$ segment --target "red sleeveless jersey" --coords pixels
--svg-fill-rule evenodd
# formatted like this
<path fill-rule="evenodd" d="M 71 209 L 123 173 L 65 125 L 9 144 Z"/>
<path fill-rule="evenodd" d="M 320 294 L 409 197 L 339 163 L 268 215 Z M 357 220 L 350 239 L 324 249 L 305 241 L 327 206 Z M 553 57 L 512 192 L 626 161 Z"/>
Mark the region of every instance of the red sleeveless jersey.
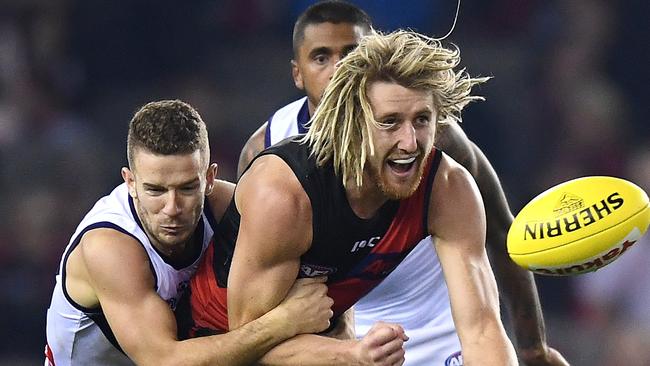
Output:
<path fill-rule="evenodd" d="M 427 236 L 427 220 L 430 192 L 442 153 L 437 150 L 432 151 L 426 163 L 422 179 L 414 195 L 399 201 L 390 201 L 379 209 L 375 218 L 366 220 L 356 217 L 349 205 L 340 178 L 335 175 L 331 166 L 317 167 L 306 145 L 291 140 L 266 150 L 261 154 L 274 154 L 280 156 L 293 170 L 311 200 L 313 219 L 313 240 L 310 248 L 301 258 L 299 277 L 328 276 L 329 296 L 334 299 L 333 311 L 336 318 L 381 282 L 402 261 L 421 239 Z M 208 249 L 199 269 L 190 284 L 189 308 L 193 330 L 190 335 L 200 334 L 199 330 L 213 330 L 207 333 L 225 332 L 228 328 L 226 283 L 240 219 L 236 206 L 232 203 L 216 229 L 214 245 Z"/>

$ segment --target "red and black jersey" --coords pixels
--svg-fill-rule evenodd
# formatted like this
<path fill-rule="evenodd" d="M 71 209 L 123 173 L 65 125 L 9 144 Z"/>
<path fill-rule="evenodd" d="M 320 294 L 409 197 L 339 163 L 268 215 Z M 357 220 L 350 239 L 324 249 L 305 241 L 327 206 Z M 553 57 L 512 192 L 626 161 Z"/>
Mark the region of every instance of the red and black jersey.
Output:
<path fill-rule="evenodd" d="M 267 149 L 258 156 L 273 154 L 283 159 L 293 171 L 311 201 L 313 238 L 310 248 L 301 258 L 299 277 L 328 276 L 329 296 L 334 299 L 334 317 L 339 316 L 384 279 L 402 261 L 421 239 L 427 236 L 427 220 L 429 196 L 441 155 L 438 150 L 434 150 L 426 162 L 423 179 L 415 193 L 407 199 L 386 202 L 371 219 L 360 219 L 350 207 L 341 178 L 335 175 L 332 165 L 318 167 L 308 145 L 297 142 L 299 136 L 286 140 Z M 214 246 L 207 252 L 200 268 L 191 283 L 191 297 L 189 301 L 195 330 L 201 328 L 228 330 L 226 304 L 226 285 L 240 221 L 240 216 L 233 199 L 222 220 L 216 227 Z"/>

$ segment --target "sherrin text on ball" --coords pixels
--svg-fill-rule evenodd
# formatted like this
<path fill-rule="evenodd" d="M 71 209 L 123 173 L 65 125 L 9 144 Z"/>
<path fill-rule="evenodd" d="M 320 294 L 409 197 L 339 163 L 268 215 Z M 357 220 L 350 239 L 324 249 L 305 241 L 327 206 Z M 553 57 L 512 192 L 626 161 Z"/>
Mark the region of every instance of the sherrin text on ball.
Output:
<path fill-rule="evenodd" d="M 650 208 L 648 196 L 641 188 L 624 179 L 604 176 L 590 176 L 576 179 L 557 185 L 541 193 L 527 204 L 517 215 L 510 228 L 507 240 L 508 253 L 515 263 L 536 273 L 559 276 L 580 274 L 597 270 L 610 263 L 627 251 L 644 235 L 650 223 Z"/>

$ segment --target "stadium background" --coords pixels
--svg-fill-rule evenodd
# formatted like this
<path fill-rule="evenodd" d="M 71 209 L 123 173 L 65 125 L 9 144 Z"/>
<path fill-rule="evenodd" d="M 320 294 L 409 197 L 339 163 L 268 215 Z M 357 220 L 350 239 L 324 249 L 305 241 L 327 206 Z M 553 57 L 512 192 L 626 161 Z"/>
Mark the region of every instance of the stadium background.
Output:
<path fill-rule="evenodd" d="M 311 1 L 267 0 L 211 1 L 0 0 L 0 238 L 0 366 L 42 363 L 45 316 L 60 255 L 77 223 L 97 198 L 121 182 L 119 168 L 125 164 L 125 139 L 129 118 L 138 107 L 153 99 L 179 98 L 194 104 L 209 126 L 214 161 L 219 163 L 219 177 L 233 180 L 238 154 L 247 137 L 277 108 L 300 96 L 290 77 L 291 31 L 295 18 Z M 464 64 L 472 74 L 495 77 L 477 91 L 488 100 L 468 107 L 463 127 L 486 153 L 500 174 L 514 213 L 539 192 L 559 182 L 585 175 L 613 175 L 630 179 L 650 191 L 650 135 L 647 85 L 649 76 L 648 27 L 649 3 L 644 1 L 569 0 L 464 0 L 456 28 L 448 40 L 460 46 Z M 647 237 L 619 261 L 597 273 L 575 278 L 537 278 L 551 342 L 575 365 L 650 365 L 650 242 Z M 451 25 L 456 4 L 454 0 L 353 0 L 371 15 L 377 28 L 387 30 L 406 26 L 437 37 L 446 33 Z"/>

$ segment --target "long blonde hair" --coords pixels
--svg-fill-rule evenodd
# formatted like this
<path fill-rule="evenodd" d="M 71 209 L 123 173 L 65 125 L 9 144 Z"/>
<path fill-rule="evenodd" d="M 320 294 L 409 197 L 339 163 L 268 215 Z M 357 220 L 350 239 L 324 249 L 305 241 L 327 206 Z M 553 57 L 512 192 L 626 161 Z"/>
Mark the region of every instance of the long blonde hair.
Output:
<path fill-rule="evenodd" d="M 408 88 L 432 91 L 439 124 L 453 120 L 460 121 L 462 109 L 470 102 L 484 98 L 470 95 L 473 86 L 485 81 L 489 78 L 472 78 L 463 70 L 453 71 L 460 62 L 459 48 L 445 49 L 439 41 L 414 32 L 401 30 L 386 34 L 373 30 L 370 35 L 363 38 L 357 48 L 341 60 L 309 124 L 309 131 L 301 142 L 309 144 L 319 167 L 331 161 L 336 174 L 341 177 L 346 186 L 349 179 L 353 177 L 357 186 L 361 186 L 364 166 L 368 156 L 374 154 L 374 145 L 372 141 L 371 128 L 387 128 L 374 119 L 366 91 L 371 83 L 377 81 L 394 82 Z"/>

